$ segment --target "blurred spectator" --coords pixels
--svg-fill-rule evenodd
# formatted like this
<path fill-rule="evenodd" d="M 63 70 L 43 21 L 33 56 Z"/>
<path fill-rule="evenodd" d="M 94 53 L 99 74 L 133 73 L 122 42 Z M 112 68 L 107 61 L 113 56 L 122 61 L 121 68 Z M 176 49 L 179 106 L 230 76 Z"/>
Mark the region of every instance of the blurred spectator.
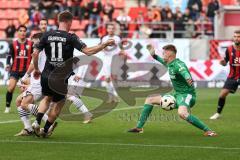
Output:
<path fill-rule="evenodd" d="M 190 15 L 193 20 L 196 21 L 199 17 L 202 10 L 202 4 L 201 0 L 189 0 L 188 3 L 187 7 L 188 7 L 190 11 Z"/>
<path fill-rule="evenodd" d="M 28 26 L 29 20 L 29 18 L 27 10 L 23 9 L 21 10 L 20 11 L 20 12 L 18 16 L 18 20 L 20 25 L 23 25 Z"/>
<path fill-rule="evenodd" d="M 114 6 L 109 2 L 107 3 L 103 6 L 103 14 L 108 16 L 108 18 L 112 21 L 113 20 Z"/>
<path fill-rule="evenodd" d="M 125 32 L 127 32 L 129 27 L 128 28 L 129 24 L 127 24 L 131 21 L 131 17 L 129 16 L 128 15 L 125 10 L 122 10 L 119 15 L 116 19 L 120 26 L 120 29 L 121 33 L 120 37 L 124 37 L 123 38 L 127 37 L 128 34 Z"/>
<path fill-rule="evenodd" d="M 98 26 L 100 24 L 100 20 L 101 20 L 100 14 L 102 10 L 102 4 L 100 0 L 91 0 L 91 1 L 88 5 L 88 9 L 90 13 L 90 19 L 94 20 L 94 22 L 95 20 Z"/>
<path fill-rule="evenodd" d="M 186 22 L 187 22 L 191 19 L 192 19 L 190 15 L 190 10 L 187 8 L 186 8 L 184 13 L 183 16 L 183 21 Z"/>
<path fill-rule="evenodd" d="M 183 34 L 183 38 L 193 38 L 195 35 L 194 31 L 195 33 L 195 28 L 194 21 L 191 19 L 189 19 L 186 23 L 185 21 L 184 30 L 185 28 L 185 33 Z"/>
<path fill-rule="evenodd" d="M 179 13 L 181 13 L 181 11 L 180 7 L 176 7 L 175 10 L 175 12 L 173 14 L 174 19 L 177 19 Z"/>
<path fill-rule="evenodd" d="M 74 17 L 78 17 L 81 13 L 81 10 L 80 5 L 82 1 L 83 0 L 67 0 L 67 6 L 68 10 L 72 13 Z"/>
<path fill-rule="evenodd" d="M 80 19 L 81 20 L 85 19 L 89 19 L 89 12 L 88 5 L 87 1 L 83 1 L 82 5 L 81 3 L 81 7 L 80 11 L 81 9 L 81 14 L 79 15 Z"/>
<path fill-rule="evenodd" d="M 145 7 L 149 7 L 148 6 L 151 2 L 151 0 L 142 0 L 138 0 L 138 7 L 141 7 L 141 2 L 143 1 L 145 6 Z"/>
<path fill-rule="evenodd" d="M 8 25 L 5 30 L 6 36 L 8 38 L 14 38 L 14 35 L 16 31 L 16 28 L 14 24 L 13 25 L 13 20 L 9 20 L 8 23 Z"/>
<path fill-rule="evenodd" d="M 161 26 L 159 23 L 160 21 L 161 23 L 161 16 L 160 12 L 161 14 L 160 8 L 159 8 L 155 6 L 153 6 L 151 10 L 150 8 L 148 11 L 148 20 L 153 23 L 156 23 L 154 24 L 153 24 L 150 26 L 153 31 L 152 35 L 151 33 L 151 38 L 159 38 L 160 36 L 160 34 L 158 33 L 153 33 L 159 31 Z M 145 27 L 147 27 L 146 25 Z"/>
<path fill-rule="evenodd" d="M 89 38 L 97 38 L 98 36 L 98 30 L 96 20 L 92 19 L 90 19 L 89 22 L 88 26 L 87 24 L 84 30 L 86 34 L 86 37 Z"/>
<path fill-rule="evenodd" d="M 167 19 L 167 17 L 168 13 L 172 13 L 171 9 L 169 5 L 169 3 L 166 3 L 164 8 L 161 10 L 161 14 L 162 18 L 163 21 Z"/>
<path fill-rule="evenodd" d="M 112 23 L 111 22 L 108 16 L 106 15 L 104 15 L 102 19 L 102 23 L 98 29 L 98 36 L 101 37 L 102 37 L 107 34 L 107 30 L 106 27 L 108 23 Z"/>
<path fill-rule="evenodd" d="M 39 23 L 40 25 L 40 21 L 43 17 L 43 14 L 40 12 L 38 7 L 37 6 L 34 10 L 34 11 L 31 16 L 32 28 L 34 28 L 38 27 Z"/>
<path fill-rule="evenodd" d="M 207 16 L 210 20 L 213 24 L 214 22 L 214 18 L 216 13 L 219 9 L 219 4 L 218 0 L 210 0 L 208 5 L 207 8 Z"/>
<path fill-rule="evenodd" d="M 201 36 L 203 37 L 205 35 L 213 35 L 212 32 L 213 34 L 212 24 L 208 17 L 207 17 L 205 12 L 201 12 L 199 19 L 195 22 L 197 33 L 198 31 L 197 36 Z"/>
<path fill-rule="evenodd" d="M 174 23 L 174 29 L 176 32 L 180 31 L 180 32 L 184 31 L 183 17 L 181 12 L 177 12 L 177 14 L 175 14 Z M 174 36 L 176 38 L 182 38 L 182 33 L 175 33 Z"/>
<path fill-rule="evenodd" d="M 44 17 L 51 18 L 52 18 L 54 13 L 58 13 L 60 11 L 61 5 L 61 4 L 56 2 L 56 0 L 40 0 L 39 4 L 39 8 L 42 12 L 44 15 Z"/>

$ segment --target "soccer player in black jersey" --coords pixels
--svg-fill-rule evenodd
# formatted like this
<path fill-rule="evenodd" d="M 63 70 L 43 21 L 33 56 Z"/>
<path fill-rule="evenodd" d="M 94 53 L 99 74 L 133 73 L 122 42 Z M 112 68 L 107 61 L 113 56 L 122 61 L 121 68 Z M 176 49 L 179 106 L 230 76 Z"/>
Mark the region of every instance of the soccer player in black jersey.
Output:
<path fill-rule="evenodd" d="M 58 30 L 46 32 L 42 37 L 39 44 L 33 54 L 34 61 L 35 75 L 36 79 L 41 74 L 41 80 L 42 92 L 44 96 L 43 100 L 39 103 L 39 110 L 37 115 L 36 120 L 33 124 L 33 128 L 37 136 L 47 137 L 52 134 L 48 132 L 49 128 L 54 122 L 60 113 L 63 106 L 65 102 L 65 97 L 67 90 L 67 86 L 62 81 L 62 85 L 58 86 L 62 89 L 63 93 L 60 93 L 53 89 L 52 90 L 53 86 L 49 85 L 54 83 L 59 84 L 59 79 L 55 77 L 55 79 L 51 77 L 52 73 L 63 66 L 66 65 L 66 61 L 73 59 L 73 54 L 74 48 L 82 52 L 87 55 L 92 55 L 97 53 L 107 47 L 115 44 L 115 41 L 111 39 L 99 45 L 92 47 L 87 47 L 85 43 L 84 43 L 74 34 L 68 33 L 71 27 L 73 17 L 71 13 L 67 11 L 62 11 L 58 16 L 59 27 Z M 44 49 L 47 58 L 43 72 L 41 73 L 38 68 L 38 56 L 39 52 Z M 48 115 L 48 119 L 43 129 L 40 130 L 40 126 L 41 120 L 45 112 L 45 108 L 49 105 L 50 102 L 52 102 L 53 106 Z M 56 73 L 57 75 L 62 73 Z"/>
<path fill-rule="evenodd" d="M 9 113 L 10 111 L 10 107 L 14 90 L 19 79 L 23 77 L 27 70 L 30 64 L 31 60 L 31 55 L 33 51 L 32 48 L 32 44 L 31 40 L 27 39 L 26 36 L 27 30 L 26 26 L 22 25 L 21 25 L 17 28 L 17 32 L 18 36 L 16 40 L 15 38 L 10 45 L 9 50 L 9 52 L 7 56 L 7 65 L 6 70 L 10 72 L 10 77 L 6 95 L 6 106 L 5 113 Z M 11 62 L 12 59 L 12 64 Z"/>
<path fill-rule="evenodd" d="M 223 109 L 225 104 L 225 100 L 229 93 L 235 93 L 240 83 L 240 30 L 236 30 L 234 33 L 233 40 L 234 44 L 228 47 L 225 53 L 225 57 L 220 62 L 221 65 L 226 66 L 229 62 L 230 72 L 228 76 L 223 88 L 220 93 L 218 102 L 217 113 L 210 117 L 210 119 L 214 120 L 219 118 L 221 113 Z"/>

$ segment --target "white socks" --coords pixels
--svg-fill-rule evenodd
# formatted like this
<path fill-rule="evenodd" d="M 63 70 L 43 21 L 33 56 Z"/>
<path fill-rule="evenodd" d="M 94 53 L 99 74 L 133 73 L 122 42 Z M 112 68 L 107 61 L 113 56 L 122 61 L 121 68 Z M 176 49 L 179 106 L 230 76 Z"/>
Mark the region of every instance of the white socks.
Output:
<path fill-rule="evenodd" d="M 74 105 L 75 105 L 77 109 L 83 113 L 89 112 L 89 111 L 85 105 L 83 103 L 80 98 L 78 98 L 74 96 L 70 96 L 69 98 L 68 96 L 68 100 L 72 101 Z"/>

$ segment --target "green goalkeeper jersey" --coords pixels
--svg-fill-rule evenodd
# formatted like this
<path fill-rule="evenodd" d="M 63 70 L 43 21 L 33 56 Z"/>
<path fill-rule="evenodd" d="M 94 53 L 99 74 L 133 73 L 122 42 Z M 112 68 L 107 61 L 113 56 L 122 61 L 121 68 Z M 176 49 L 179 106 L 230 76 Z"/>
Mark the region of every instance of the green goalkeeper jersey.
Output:
<path fill-rule="evenodd" d="M 192 79 L 191 75 L 185 63 L 178 59 L 173 60 L 173 61 L 168 64 L 166 64 L 162 58 L 157 55 L 155 55 L 152 57 L 161 63 L 168 68 L 169 75 L 174 89 L 177 95 L 178 94 L 191 94 L 195 95 L 195 90 L 194 85 L 189 85 L 189 82 L 188 84 L 187 80 Z"/>

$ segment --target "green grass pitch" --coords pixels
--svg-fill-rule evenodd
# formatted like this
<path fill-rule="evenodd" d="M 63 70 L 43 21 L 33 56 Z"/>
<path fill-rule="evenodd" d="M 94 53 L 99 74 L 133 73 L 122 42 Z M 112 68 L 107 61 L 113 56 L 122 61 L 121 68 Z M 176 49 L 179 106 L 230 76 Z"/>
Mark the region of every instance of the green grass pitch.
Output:
<path fill-rule="evenodd" d="M 217 137 L 204 137 L 202 131 L 179 119 L 176 114 L 176 111 L 164 111 L 157 107 L 155 108 L 148 122 L 146 123 L 143 134 L 133 134 L 125 132 L 136 125 L 137 116 L 141 109 L 137 108 L 128 110 L 117 110 L 128 107 L 122 100 L 118 105 L 116 110 L 109 113 L 96 119 L 90 124 L 83 124 L 78 121 L 70 122 L 59 120 L 59 124 L 51 138 L 44 139 L 33 137 L 14 137 L 13 135 L 22 130 L 22 125 L 20 121 L 14 121 L 19 119 L 18 115 L 14 106 L 14 99 L 12 105 L 12 111 L 9 115 L 3 113 L 5 106 L 5 87 L 0 87 L 0 160 L 10 160 L 45 159 L 58 160 L 62 159 L 105 160 L 118 160 L 122 159 L 131 160 L 154 160 L 158 159 L 175 160 L 186 160 L 190 159 L 197 160 L 218 160 L 227 159 L 236 160 L 240 159 L 240 120 L 239 89 L 236 94 L 228 96 L 222 118 L 214 122 L 208 119 L 216 110 L 217 97 L 219 93 L 220 89 L 197 89 L 197 102 L 192 111 L 192 113 L 208 124 L 214 130 L 220 135 Z M 94 108 L 98 104 L 97 100 L 82 97 L 85 104 Z M 141 106 L 145 99 L 137 99 L 137 106 Z"/>

